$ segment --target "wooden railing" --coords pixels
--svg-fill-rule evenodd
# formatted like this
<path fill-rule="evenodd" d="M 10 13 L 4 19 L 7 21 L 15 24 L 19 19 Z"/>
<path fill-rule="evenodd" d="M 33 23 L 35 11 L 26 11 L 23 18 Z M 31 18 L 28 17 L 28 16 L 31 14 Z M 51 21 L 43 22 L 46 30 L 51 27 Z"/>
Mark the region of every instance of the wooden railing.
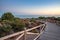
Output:
<path fill-rule="evenodd" d="M 37 34 L 37 38 L 36 36 L 34 40 L 36 40 L 39 36 L 40 35 L 41 35 L 46 26 L 46 24 L 41 24 L 41 25 L 28 29 L 24 28 L 24 31 L 21 31 L 10 35 L 0 38 L 0 40 L 10 40 L 11 37 L 13 40 L 20 40 L 20 38 L 22 38 L 24 36 L 23 40 L 26 40 L 26 35 L 29 34 Z M 39 30 L 41 31 L 38 33 L 30 33 L 29 31 L 36 29 L 39 28 L 41 28 Z M 18 36 L 17 38 L 13 39 L 14 37 Z"/>

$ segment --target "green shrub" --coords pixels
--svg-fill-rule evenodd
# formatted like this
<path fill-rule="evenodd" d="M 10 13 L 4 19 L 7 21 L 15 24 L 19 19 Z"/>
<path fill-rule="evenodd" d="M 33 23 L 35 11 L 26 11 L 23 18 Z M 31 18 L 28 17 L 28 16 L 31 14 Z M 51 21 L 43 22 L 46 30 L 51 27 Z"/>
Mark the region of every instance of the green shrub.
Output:
<path fill-rule="evenodd" d="M 10 34 L 11 30 L 12 30 L 12 26 L 4 24 L 4 25 L 0 27 L 0 37 Z"/>
<path fill-rule="evenodd" d="M 14 14 L 13 16 L 11 12 L 7 12 L 3 14 L 1 18 L 3 20 L 14 20 Z"/>

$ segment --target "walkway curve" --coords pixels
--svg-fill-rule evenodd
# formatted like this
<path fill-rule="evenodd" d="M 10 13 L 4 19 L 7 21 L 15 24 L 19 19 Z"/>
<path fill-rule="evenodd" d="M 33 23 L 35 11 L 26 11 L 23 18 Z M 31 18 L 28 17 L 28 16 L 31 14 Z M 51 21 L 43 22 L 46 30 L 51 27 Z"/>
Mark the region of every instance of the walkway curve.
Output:
<path fill-rule="evenodd" d="M 47 22 L 47 26 L 44 32 L 37 40 L 60 40 L 60 26 L 56 25 L 55 23 L 51 23 Z"/>

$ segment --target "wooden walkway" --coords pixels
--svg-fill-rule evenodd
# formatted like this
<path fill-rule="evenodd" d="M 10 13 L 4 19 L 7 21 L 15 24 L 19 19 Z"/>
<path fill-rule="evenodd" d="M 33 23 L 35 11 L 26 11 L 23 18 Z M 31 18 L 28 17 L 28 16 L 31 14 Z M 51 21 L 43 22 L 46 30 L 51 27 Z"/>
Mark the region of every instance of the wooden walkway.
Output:
<path fill-rule="evenodd" d="M 37 40 L 60 40 L 60 26 L 56 25 L 57 24 L 47 22 L 47 26 L 44 32 Z"/>

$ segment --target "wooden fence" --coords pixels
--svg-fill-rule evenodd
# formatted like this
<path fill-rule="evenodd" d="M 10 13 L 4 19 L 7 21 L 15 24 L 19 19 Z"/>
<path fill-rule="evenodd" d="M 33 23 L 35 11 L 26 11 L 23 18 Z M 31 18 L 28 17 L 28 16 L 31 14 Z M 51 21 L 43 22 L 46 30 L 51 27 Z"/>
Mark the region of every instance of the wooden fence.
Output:
<path fill-rule="evenodd" d="M 28 29 L 24 28 L 24 30 L 10 35 L 8 35 L 4 37 L 0 38 L 0 40 L 22 40 L 21 38 L 24 37 L 23 40 L 24 40 L 28 39 L 27 38 L 27 36 L 26 38 L 27 34 L 36 34 L 37 36 L 32 40 L 35 40 L 41 35 L 44 30 L 46 26 L 46 24 L 41 24 L 41 25 Z M 36 29 L 39 28 L 40 28 L 39 31 L 41 32 L 37 33 L 30 33 L 29 31 Z"/>

